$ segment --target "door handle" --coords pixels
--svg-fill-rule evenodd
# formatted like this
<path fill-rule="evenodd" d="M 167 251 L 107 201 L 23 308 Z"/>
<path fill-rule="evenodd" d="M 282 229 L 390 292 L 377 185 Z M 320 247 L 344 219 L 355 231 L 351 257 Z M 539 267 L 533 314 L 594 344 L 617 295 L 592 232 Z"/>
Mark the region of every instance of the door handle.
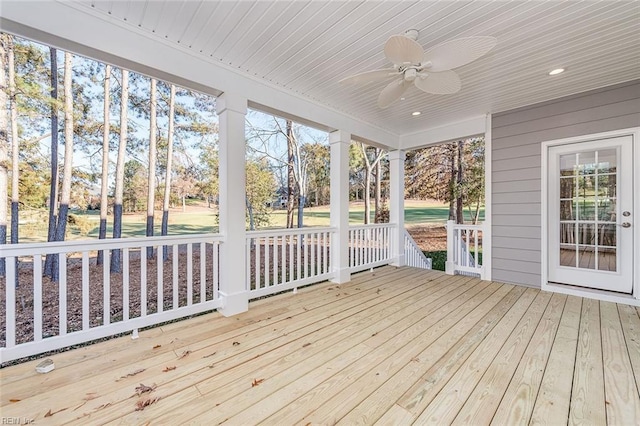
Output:
<path fill-rule="evenodd" d="M 627 222 L 624 222 L 621 224 L 618 225 L 624 228 L 629 228 L 631 227 L 631 223 Z"/>

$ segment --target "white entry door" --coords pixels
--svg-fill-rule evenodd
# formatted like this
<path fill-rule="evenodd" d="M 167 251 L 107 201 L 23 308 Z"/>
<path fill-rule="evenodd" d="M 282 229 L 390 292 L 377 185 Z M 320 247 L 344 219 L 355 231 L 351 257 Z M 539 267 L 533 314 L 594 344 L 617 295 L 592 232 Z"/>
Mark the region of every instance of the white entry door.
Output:
<path fill-rule="evenodd" d="M 630 294 L 632 290 L 634 264 L 633 225 L 633 143 L 631 135 L 599 140 L 550 147 L 548 155 L 548 249 L 549 281 L 557 283 Z"/>

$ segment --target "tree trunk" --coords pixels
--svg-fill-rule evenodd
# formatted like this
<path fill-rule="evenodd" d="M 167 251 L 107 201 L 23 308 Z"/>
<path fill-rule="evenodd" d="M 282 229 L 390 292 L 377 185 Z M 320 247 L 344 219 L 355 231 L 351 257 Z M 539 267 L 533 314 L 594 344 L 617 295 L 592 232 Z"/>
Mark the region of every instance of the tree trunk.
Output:
<path fill-rule="evenodd" d="M 65 143 L 63 173 L 59 209 L 55 241 L 64 241 L 65 237 L 69 206 L 70 202 L 72 174 L 73 166 L 73 138 L 74 134 L 73 119 L 72 67 L 72 63 L 73 57 L 71 53 L 65 51 L 64 68 L 64 110 L 65 118 L 64 127 Z M 51 280 L 58 282 L 59 273 L 58 256 L 54 256 Z"/>
<path fill-rule="evenodd" d="M 50 48 L 51 92 L 51 106 L 50 111 L 51 133 L 51 175 L 50 184 L 49 207 L 48 231 L 47 242 L 55 241 L 57 222 L 57 198 L 58 176 L 58 113 L 57 109 L 58 93 L 57 58 L 57 50 L 54 48 Z M 45 263 L 44 272 L 45 276 L 52 276 L 53 270 L 54 255 L 47 255 Z"/>
<path fill-rule="evenodd" d="M 247 211 L 249 218 L 249 228 L 250 232 L 255 230 L 255 221 L 254 217 L 252 204 L 250 202 L 248 197 L 245 197 L 246 203 Z"/>
<path fill-rule="evenodd" d="M 0 34 L 0 86 L 3 90 L 0 90 L 0 104 L 3 108 L 0 111 L 0 244 L 6 244 L 7 236 L 8 213 L 6 201 L 8 197 L 8 144 L 9 146 L 8 133 L 9 122 L 8 115 L 9 111 L 4 108 L 7 103 L 7 92 L 3 89 L 8 86 L 5 71 L 5 63 L 8 59 L 8 49 L 9 51 L 8 41 L 10 36 L 4 34 Z M 0 258 L 0 276 L 4 277 L 6 274 L 6 262 L 4 258 Z"/>
<path fill-rule="evenodd" d="M 303 225 L 303 220 L 304 208 L 306 201 L 306 197 L 303 195 L 299 195 L 298 200 L 298 207 L 297 222 L 297 226 L 298 228 L 302 228 L 304 224 Z"/>
<path fill-rule="evenodd" d="M 294 140 L 293 125 L 291 120 L 287 120 L 286 123 L 287 145 L 288 150 L 287 171 L 287 228 L 293 228 L 294 193 L 295 180 L 294 171 L 295 151 Z"/>
<path fill-rule="evenodd" d="M 147 237 L 153 236 L 154 230 L 155 190 L 156 168 L 157 142 L 156 109 L 157 98 L 156 89 L 157 81 L 151 78 L 150 89 L 150 127 L 149 150 L 148 188 L 146 234 Z M 147 247 L 147 259 L 153 258 L 153 247 Z"/>
<path fill-rule="evenodd" d="M 7 34 L 8 40 L 8 66 L 10 97 L 10 112 L 11 130 L 12 152 L 12 181 L 11 216 L 11 238 L 10 242 L 17 245 L 19 241 L 19 178 L 20 174 L 19 165 L 19 147 L 17 113 L 15 67 L 13 37 Z M 16 274 L 15 282 L 15 286 L 18 287 L 19 281 L 19 274 Z M 18 270 L 18 257 L 15 261 L 16 271 Z"/>
<path fill-rule="evenodd" d="M 374 199 L 375 205 L 375 218 L 373 222 L 378 223 L 379 216 L 381 207 L 381 185 L 382 165 L 379 160 L 376 165 L 375 172 L 375 201 Z M 379 149 L 376 150 L 377 157 Z"/>
<path fill-rule="evenodd" d="M 113 238 L 120 238 L 121 236 L 123 205 L 124 171 L 128 124 L 128 91 L 129 79 L 128 70 L 122 70 L 121 89 L 120 122 L 120 134 L 119 145 L 116 163 L 116 175 L 114 199 L 114 211 Z M 120 249 L 112 250 L 111 265 L 111 272 L 121 272 L 122 269 Z"/>
<path fill-rule="evenodd" d="M 450 145 L 449 146 L 450 174 L 449 183 L 449 220 L 456 220 L 455 203 L 455 196 L 456 174 L 456 156 L 455 143 Z"/>
<path fill-rule="evenodd" d="M 462 191 L 463 183 L 463 159 L 464 141 L 460 140 L 457 144 L 457 169 L 456 202 L 456 222 L 460 224 L 464 223 L 463 210 L 463 195 Z"/>
<path fill-rule="evenodd" d="M 370 217 L 371 209 L 370 202 L 371 194 L 370 196 L 371 174 L 369 168 L 366 173 L 365 179 L 364 200 L 364 224 L 370 224 Z"/>
<path fill-rule="evenodd" d="M 99 232 L 98 239 L 105 239 L 107 230 L 108 196 L 109 158 L 109 142 L 110 120 L 110 89 L 111 65 L 106 65 L 105 73 L 104 88 L 103 117 L 103 131 L 101 183 L 100 213 Z M 104 250 L 99 250 L 97 257 L 97 265 L 103 264 Z"/>
<path fill-rule="evenodd" d="M 365 213 L 364 218 L 364 224 L 370 224 L 370 218 L 371 208 L 370 203 L 371 193 L 370 189 L 371 183 L 371 178 L 372 172 L 374 167 L 376 167 L 382 157 L 383 151 L 377 148 L 376 147 L 375 153 L 375 157 L 373 162 L 370 161 L 364 144 L 360 143 L 361 148 L 365 164 L 365 179 L 363 192 L 364 192 Z"/>
<path fill-rule="evenodd" d="M 168 227 L 169 209 L 171 189 L 172 158 L 173 154 L 173 139 L 174 127 L 175 105 L 175 86 L 171 85 L 170 89 L 168 134 L 167 143 L 167 155 L 166 166 L 165 183 L 163 203 L 163 212 L 161 228 L 161 235 L 165 237 L 168 233 Z M 163 246 L 163 260 L 168 260 L 168 246 Z"/>

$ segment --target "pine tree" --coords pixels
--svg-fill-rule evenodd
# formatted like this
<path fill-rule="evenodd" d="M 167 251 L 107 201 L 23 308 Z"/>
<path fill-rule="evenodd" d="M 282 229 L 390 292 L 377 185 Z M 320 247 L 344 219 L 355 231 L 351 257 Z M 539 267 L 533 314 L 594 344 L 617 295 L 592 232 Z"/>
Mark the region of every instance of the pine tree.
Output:
<path fill-rule="evenodd" d="M 175 99 L 176 89 L 174 85 L 171 85 L 170 90 L 168 127 L 167 144 L 166 166 L 165 181 L 163 204 L 163 212 L 161 228 L 161 235 L 166 236 L 168 233 L 168 229 L 169 209 L 171 189 L 171 181 L 173 153 L 174 126 L 175 112 Z M 166 245 L 163 249 L 163 258 L 165 261 L 168 257 L 168 251 Z"/>
<path fill-rule="evenodd" d="M 121 83 L 120 108 L 120 134 L 118 151 L 116 163 L 116 176 L 114 196 L 114 209 L 113 238 L 120 238 L 122 230 L 123 197 L 124 183 L 125 154 L 127 147 L 128 114 L 129 74 L 127 70 L 122 69 Z M 121 272 L 122 270 L 120 249 L 112 251 L 111 262 L 111 272 Z"/>
<path fill-rule="evenodd" d="M 157 80 L 152 78 L 150 84 L 150 125 L 149 148 L 148 186 L 147 207 L 146 230 L 146 237 L 153 236 L 154 232 L 155 191 L 156 185 L 156 172 L 157 150 Z M 147 259 L 153 258 L 153 247 L 147 247 Z"/>
<path fill-rule="evenodd" d="M 107 225 L 108 199 L 108 182 L 109 160 L 109 147 L 110 125 L 110 89 L 111 69 L 111 65 L 106 65 L 103 86 L 104 90 L 103 111 L 103 136 L 102 151 L 101 174 L 100 216 L 99 231 L 98 239 L 106 239 Z M 97 264 L 103 264 L 104 251 L 98 251 Z"/>
<path fill-rule="evenodd" d="M 57 58 L 57 50 L 54 48 L 50 48 L 50 69 L 51 91 L 50 114 L 51 136 L 51 147 L 50 151 L 51 157 L 50 166 L 51 172 L 50 177 L 48 233 L 47 240 L 49 242 L 55 241 L 58 214 L 57 207 L 58 181 L 58 103 L 58 81 Z M 43 274 L 50 277 L 54 277 L 54 255 L 47 255 Z"/>
<path fill-rule="evenodd" d="M 8 109 L 4 107 L 8 104 L 7 90 L 8 86 L 7 76 L 5 70 L 5 65 L 8 62 L 9 36 L 3 34 L 0 39 L 0 104 L 3 108 L 0 111 L 0 244 L 6 244 L 7 238 L 7 234 L 8 214 L 6 201 L 8 197 L 8 168 L 9 124 Z M 4 258 L 0 258 L 0 276 L 4 277 L 6 273 L 6 262 Z"/>

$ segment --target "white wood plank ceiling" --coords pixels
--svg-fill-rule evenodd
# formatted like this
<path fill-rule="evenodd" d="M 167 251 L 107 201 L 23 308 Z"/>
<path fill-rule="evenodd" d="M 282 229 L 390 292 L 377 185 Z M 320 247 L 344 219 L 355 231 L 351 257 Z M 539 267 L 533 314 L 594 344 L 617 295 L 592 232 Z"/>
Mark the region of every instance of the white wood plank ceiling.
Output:
<path fill-rule="evenodd" d="M 75 7 L 92 14 L 103 15 L 147 36 L 256 78 L 262 79 L 284 90 L 401 135 L 491 112 L 499 112 L 604 86 L 640 78 L 640 1 L 349 1 L 208 1 L 116 0 L 75 2 Z M 358 87 L 343 87 L 337 81 L 351 74 L 390 66 L 381 51 L 386 39 L 410 28 L 420 29 L 418 41 L 425 49 L 453 38 L 476 35 L 497 36 L 498 46 L 484 58 L 457 69 L 464 87 L 456 95 L 428 95 L 412 87 L 404 98 L 384 111 L 376 106 L 377 96 L 386 83 L 373 83 Z M 547 72 L 558 67 L 567 68 L 565 73 L 551 77 Z M 412 111 L 421 111 L 421 116 L 411 116 Z"/>

